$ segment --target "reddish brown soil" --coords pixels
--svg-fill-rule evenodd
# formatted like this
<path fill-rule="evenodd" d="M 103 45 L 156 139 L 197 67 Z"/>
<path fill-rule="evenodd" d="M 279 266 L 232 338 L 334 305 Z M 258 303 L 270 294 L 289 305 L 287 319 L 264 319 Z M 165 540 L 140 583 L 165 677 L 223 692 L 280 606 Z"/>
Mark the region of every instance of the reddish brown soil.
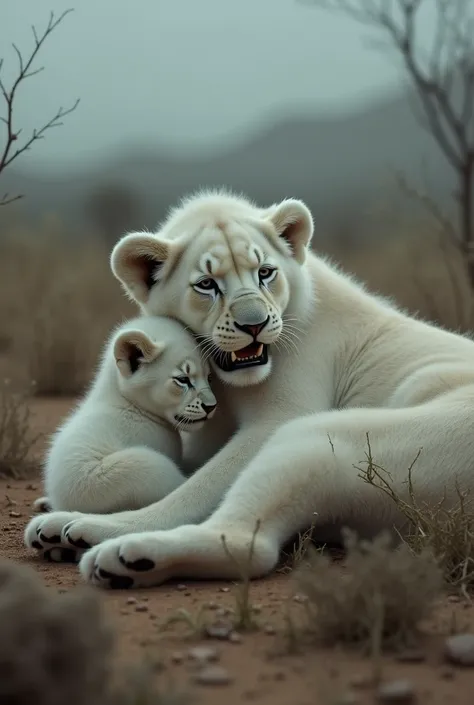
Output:
<path fill-rule="evenodd" d="M 215 704 L 249 702 L 277 705 L 329 705 L 339 703 L 373 703 L 377 701 L 374 688 L 362 681 L 373 672 L 373 662 L 357 653 L 338 646 L 332 649 L 303 649 L 301 653 L 289 654 L 283 617 L 287 598 L 294 610 L 302 612 L 302 606 L 292 598 L 296 590 L 290 575 L 278 574 L 270 579 L 253 582 L 251 589 L 251 602 L 259 607 L 260 628 L 253 633 L 243 634 L 240 643 L 186 636 L 186 626 L 181 624 L 162 629 L 162 621 L 182 608 L 196 618 L 201 607 L 211 602 L 212 607 L 206 613 L 206 622 L 211 623 L 220 617 L 223 608 L 235 606 L 235 586 L 223 583 L 188 582 L 186 586 L 170 585 L 148 590 L 101 592 L 101 598 L 116 627 L 120 658 L 130 661 L 143 659 L 146 653 L 163 663 L 162 680 L 192 694 L 194 702 Z M 447 599 L 440 602 L 433 621 L 427 627 L 428 634 L 423 644 L 424 663 L 403 663 L 394 656 L 384 657 L 382 665 L 382 680 L 409 679 L 412 683 L 419 703 L 468 705 L 472 703 L 473 669 L 463 669 L 447 666 L 443 660 L 443 641 L 454 625 L 461 631 L 474 629 L 474 607 L 469 603 Z M 67 590 L 79 583 L 79 577 L 75 566 L 44 563 L 29 554 L 23 545 L 23 529 L 32 511 L 32 502 L 41 492 L 40 480 L 36 479 L 24 481 L 0 481 L 1 555 L 33 567 L 50 588 Z M 195 682 L 196 668 L 187 654 L 196 644 L 205 644 L 217 648 L 219 665 L 225 668 L 232 681 L 226 685 L 200 685 Z M 52 430 L 70 406 L 70 401 L 42 400 L 34 408 L 36 427 L 47 433 Z M 138 601 L 131 605 L 130 597 Z"/>

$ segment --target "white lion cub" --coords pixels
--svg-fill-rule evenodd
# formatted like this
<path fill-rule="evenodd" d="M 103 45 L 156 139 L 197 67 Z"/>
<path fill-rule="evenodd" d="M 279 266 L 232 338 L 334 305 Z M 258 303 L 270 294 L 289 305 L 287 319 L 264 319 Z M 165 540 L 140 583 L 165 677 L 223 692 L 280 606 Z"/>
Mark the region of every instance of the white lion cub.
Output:
<path fill-rule="evenodd" d="M 200 428 L 213 414 L 217 403 L 209 385 L 209 366 L 201 357 L 194 339 L 179 322 L 163 317 L 140 317 L 128 321 L 113 332 L 106 345 L 96 377 L 85 397 L 54 435 L 45 463 L 44 479 L 47 496 L 36 501 L 37 508 L 97 513 L 106 513 L 139 508 L 161 499 L 183 482 L 185 478 L 178 468 L 182 453 L 181 431 L 189 431 Z"/>

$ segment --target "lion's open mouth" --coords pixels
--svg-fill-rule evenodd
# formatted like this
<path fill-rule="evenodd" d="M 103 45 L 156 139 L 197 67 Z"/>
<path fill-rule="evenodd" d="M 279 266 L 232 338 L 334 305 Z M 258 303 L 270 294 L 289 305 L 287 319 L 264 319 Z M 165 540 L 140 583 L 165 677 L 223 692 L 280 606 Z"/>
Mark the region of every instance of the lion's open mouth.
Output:
<path fill-rule="evenodd" d="M 247 346 L 238 350 L 229 353 L 221 351 L 217 352 L 214 357 L 216 363 L 223 371 L 230 372 L 240 369 L 266 364 L 268 361 L 268 346 L 259 342 L 255 342 Z"/>

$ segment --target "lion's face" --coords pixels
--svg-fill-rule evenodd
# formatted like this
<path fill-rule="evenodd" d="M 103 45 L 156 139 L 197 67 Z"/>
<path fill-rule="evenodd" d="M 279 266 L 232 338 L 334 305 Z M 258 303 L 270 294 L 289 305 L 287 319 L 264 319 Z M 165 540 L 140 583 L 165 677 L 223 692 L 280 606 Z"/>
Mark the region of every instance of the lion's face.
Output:
<path fill-rule="evenodd" d="M 193 199 L 175 213 L 158 235 L 134 234 L 124 237 L 116 246 L 112 254 L 112 269 L 127 291 L 147 315 L 167 315 L 180 320 L 197 335 L 203 350 L 222 380 L 238 386 L 259 383 L 270 374 L 274 347 L 285 344 L 285 317 L 294 287 L 298 284 L 312 230 L 312 221 L 308 209 L 300 201 L 289 201 L 264 211 L 238 199 L 220 196 Z"/>

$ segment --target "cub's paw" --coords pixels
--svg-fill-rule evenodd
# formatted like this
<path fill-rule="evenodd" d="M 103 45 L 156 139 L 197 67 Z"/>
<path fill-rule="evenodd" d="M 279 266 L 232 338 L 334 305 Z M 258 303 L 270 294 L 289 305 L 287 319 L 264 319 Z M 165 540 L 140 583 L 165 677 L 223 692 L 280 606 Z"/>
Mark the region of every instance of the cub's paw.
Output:
<path fill-rule="evenodd" d="M 158 532 L 142 532 L 144 533 L 131 534 L 108 540 L 85 552 L 80 561 L 79 569 L 84 580 L 100 587 L 112 589 L 123 589 L 156 586 L 166 581 L 173 575 L 171 555 L 167 547 L 166 537 Z"/>
<path fill-rule="evenodd" d="M 62 529 L 73 517 L 82 516 L 77 512 L 53 512 L 46 514 L 42 514 L 31 519 L 25 530 L 24 537 L 24 542 L 27 547 L 35 550 L 42 555 L 45 559 L 55 562 L 77 562 L 82 552 L 79 552 L 69 544 L 64 544 L 62 538 Z"/>

